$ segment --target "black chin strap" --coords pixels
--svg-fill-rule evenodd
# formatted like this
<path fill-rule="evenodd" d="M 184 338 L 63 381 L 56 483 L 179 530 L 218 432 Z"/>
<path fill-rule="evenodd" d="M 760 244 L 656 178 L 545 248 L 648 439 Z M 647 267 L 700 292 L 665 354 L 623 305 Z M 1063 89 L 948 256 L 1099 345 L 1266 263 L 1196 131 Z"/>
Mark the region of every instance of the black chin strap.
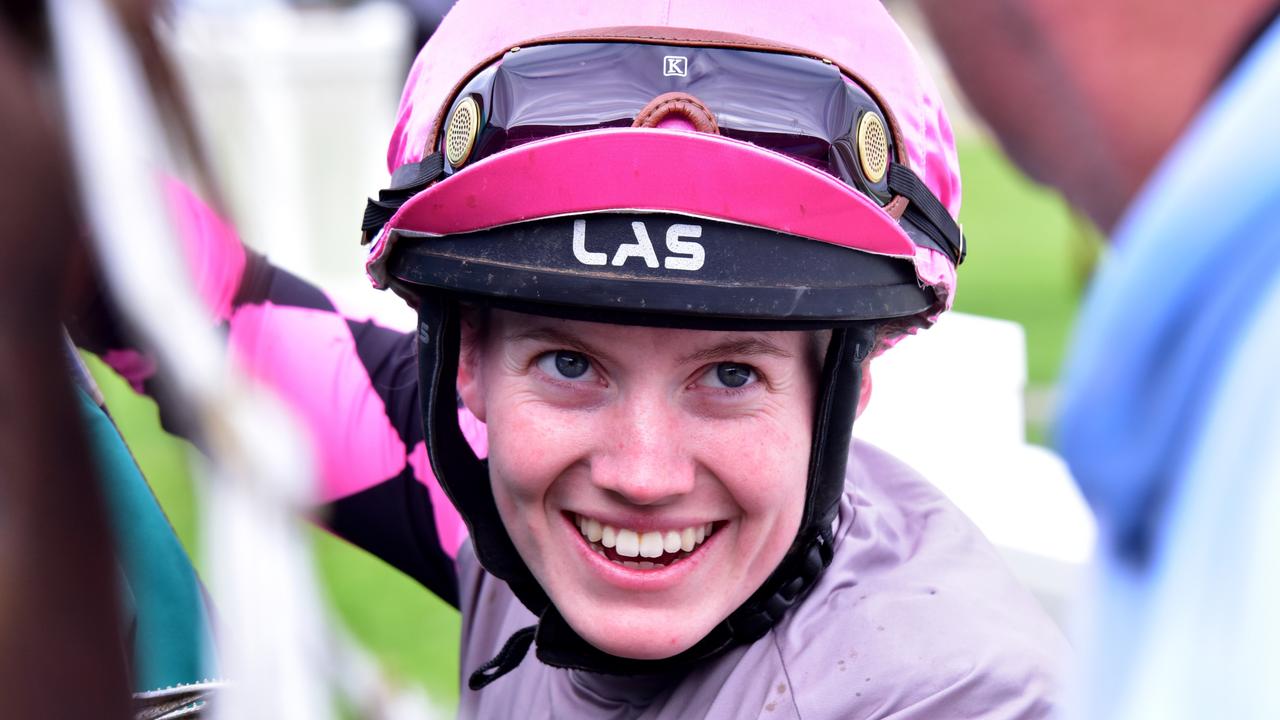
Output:
<path fill-rule="evenodd" d="M 457 302 L 440 293 L 423 291 L 419 296 L 418 356 L 420 401 L 427 449 L 433 472 L 467 525 L 472 545 L 481 564 L 488 572 L 507 582 L 523 604 L 537 614 L 550 605 L 547 597 L 521 559 L 502 523 L 491 489 L 487 463 L 475 457 L 458 424 L 458 405 L 456 385 L 460 344 L 459 308 Z"/>
<path fill-rule="evenodd" d="M 829 530 L 836 514 L 838 502 L 843 490 L 853 426 L 861 393 L 862 366 L 875 344 L 876 325 L 860 325 L 834 330 L 828 347 L 819 385 L 819 396 L 815 413 L 805 511 L 801 529 Z"/>
<path fill-rule="evenodd" d="M 467 686 L 473 691 L 479 691 L 501 677 L 515 669 L 527 654 L 530 647 L 533 642 L 538 626 L 532 625 L 519 630 L 510 637 L 496 656 L 487 662 L 470 675 Z"/>

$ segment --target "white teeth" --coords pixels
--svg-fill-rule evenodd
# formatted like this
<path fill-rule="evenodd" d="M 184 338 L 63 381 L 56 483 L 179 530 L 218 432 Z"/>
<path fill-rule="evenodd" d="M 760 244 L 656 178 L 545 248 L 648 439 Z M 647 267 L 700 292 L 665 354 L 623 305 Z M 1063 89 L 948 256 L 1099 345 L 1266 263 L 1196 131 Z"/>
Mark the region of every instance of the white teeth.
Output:
<path fill-rule="evenodd" d="M 687 527 L 680 530 L 648 531 L 643 533 L 625 528 L 620 529 L 585 516 L 575 515 L 574 522 L 583 536 L 591 543 L 597 543 L 604 548 L 614 548 L 616 556 L 656 558 L 681 552 L 691 552 L 713 533 L 714 523 L 708 523 Z M 655 566 L 655 563 L 619 561 L 626 566 Z M 604 554 L 602 549 L 597 548 L 598 553 Z"/>
<path fill-rule="evenodd" d="M 638 556 L 640 551 L 639 536 L 635 531 L 627 529 L 622 529 L 617 531 L 615 550 L 618 555 L 625 557 L 634 557 Z"/>
<path fill-rule="evenodd" d="M 639 543 L 639 552 L 642 557 L 653 558 L 660 557 L 664 551 L 663 533 L 653 531 L 647 532 L 640 536 Z"/>

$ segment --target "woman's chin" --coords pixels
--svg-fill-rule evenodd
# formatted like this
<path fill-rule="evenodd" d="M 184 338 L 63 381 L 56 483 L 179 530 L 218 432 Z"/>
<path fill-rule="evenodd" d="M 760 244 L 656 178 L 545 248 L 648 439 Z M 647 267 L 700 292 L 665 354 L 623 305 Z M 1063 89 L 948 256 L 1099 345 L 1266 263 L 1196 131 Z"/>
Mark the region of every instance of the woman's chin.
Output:
<path fill-rule="evenodd" d="M 655 643 L 654 638 L 620 638 L 611 634 L 596 638 L 584 637 L 591 645 L 604 652 L 619 657 L 636 660 L 664 660 L 678 655 L 696 644 L 698 637 L 688 642 L 659 640 Z"/>
<path fill-rule="evenodd" d="M 619 657 L 637 660 L 662 660 L 678 655 L 696 644 L 709 631 L 688 627 L 680 627 L 681 623 L 675 617 L 664 621 L 637 623 L 632 622 L 618 623 L 587 620 L 580 625 L 570 620 L 570 624 L 584 640 L 603 652 Z"/>

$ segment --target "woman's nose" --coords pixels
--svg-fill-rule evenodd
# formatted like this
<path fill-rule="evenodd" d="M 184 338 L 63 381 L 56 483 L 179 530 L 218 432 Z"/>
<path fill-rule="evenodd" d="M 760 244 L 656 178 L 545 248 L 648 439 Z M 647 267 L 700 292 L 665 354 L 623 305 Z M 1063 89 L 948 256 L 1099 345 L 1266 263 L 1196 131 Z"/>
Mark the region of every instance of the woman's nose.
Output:
<path fill-rule="evenodd" d="M 673 401 L 660 392 L 630 393 L 607 411 L 598 416 L 600 423 L 594 430 L 598 438 L 590 465 L 592 480 L 596 485 L 615 494 L 628 503 L 636 505 L 658 505 L 689 493 L 693 490 L 695 478 L 695 462 L 684 439 L 682 424 L 684 419 Z"/>

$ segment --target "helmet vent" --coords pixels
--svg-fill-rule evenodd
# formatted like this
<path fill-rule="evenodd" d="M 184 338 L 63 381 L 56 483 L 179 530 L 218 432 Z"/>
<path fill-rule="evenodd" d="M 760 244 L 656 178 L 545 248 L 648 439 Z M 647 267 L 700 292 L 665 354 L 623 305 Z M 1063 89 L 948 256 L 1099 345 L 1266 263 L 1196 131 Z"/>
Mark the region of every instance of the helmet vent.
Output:
<path fill-rule="evenodd" d="M 455 108 L 449 120 L 445 136 L 445 154 L 451 166 L 456 169 L 465 163 L 472 150 L 479 127 L 479 106 L 473 97 L 468 96 L 462 99 Z"/>
<path fill-rule="evenodd" d="M 861 168 L 867 180 L 873 183 L 879 183 L 885 176 L 889 161 L 887 132 L 879 116 L 868 111 L 860 120 L 857 131 L 857 145 Z"/>

